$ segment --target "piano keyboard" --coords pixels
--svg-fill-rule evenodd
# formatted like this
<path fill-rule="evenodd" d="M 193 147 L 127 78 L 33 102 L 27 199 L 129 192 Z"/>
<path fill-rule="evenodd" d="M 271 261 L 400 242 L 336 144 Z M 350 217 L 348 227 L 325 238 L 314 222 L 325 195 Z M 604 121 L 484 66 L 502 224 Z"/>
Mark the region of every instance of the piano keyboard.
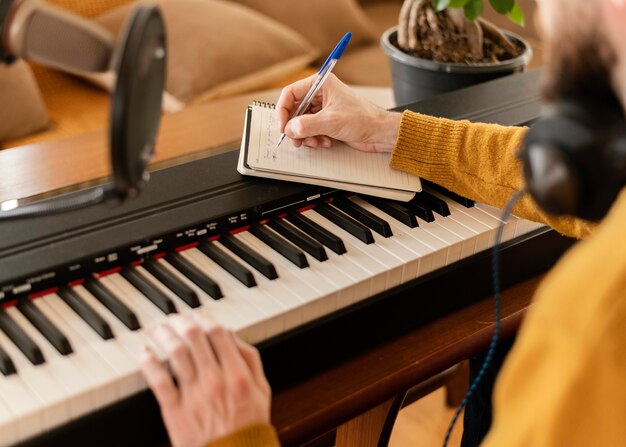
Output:
<path fill-rule="evenodd" d="M 500 220 L 500 211 L 485 205 L 456 201 L 436 190 L 427 188 L 407 204 L 357 196 L 338 197 L 331 203 L 321 200 L 311 206 L 268 218 L 241 229 L 210 238 L 133 263 L 68 284 L 60 284 L 53 290 L 16 305 L 7 305 L 0 314 L 0 441 L 6 445 L 24 440 L 97 410 L 145 389 L 136 358 L 141 346 L 149 342 L 150 331 L 170 313 L 206 314 L 235 331 L 246 341 L 257 344 L 381 293 L 443 268 L 492 247 Z M 504 241 L 539 229 L 539 224 L 512 217 L 505 224 Z"/>

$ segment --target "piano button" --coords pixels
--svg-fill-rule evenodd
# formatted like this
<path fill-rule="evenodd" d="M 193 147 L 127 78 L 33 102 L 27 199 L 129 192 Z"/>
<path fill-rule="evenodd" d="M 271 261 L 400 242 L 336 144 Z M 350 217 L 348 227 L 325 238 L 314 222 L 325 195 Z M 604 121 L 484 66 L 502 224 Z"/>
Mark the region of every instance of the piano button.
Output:
<path fill-rule="evenodd" d="M 293 226 L 279 218 L 273 218 L 268 222 L 268 226 L 319 261 L 326 261 L 328 258 L 323 246 L 315 240 Z"/>
<path fill-rule="evenodd" d="M 308 267 L 308 263 L 304 254 L 304 253 L 270 229 L 264 225 L 254 225 L 250 228 L 249 232 L 269 246 L 284 257 L 300 268 L 304 268 Z"/>
<path fill-rule="evenodd" d="M 438 185 L 428 181 L 422 180 L 422 185 L 427 188 L 436 191 L 459 204 L 466 208 L 471 208 L 475 205 L 474 201 L 461 196 L 442 187 Z"/>
<path fill-rule="evenodd" d="M 250 288 L 256 286 L 256 282 L 254 277 L 250 271 L 245 267 L 218 247 L 214 242 L 201 242 L 198 247 L 200 251 L 210 258 L 217 264 L 236 278 L 243 284 Z"/>
<path fill-rule="evenodd" d="M 427 222 L 433 222 L 435 219 L 432 210 L 422 203 L 416 201 L 415 197 L 411 201 L 404 203 L 405 202 L 399 203 L 401 206 L 405 206 L 408 210 L 412 212 L 418 217 Z"/>
<path fill-rule="evenodd" d="M 58 294 L 63 301 L 81 318 L 104 339 L 109 339 L 114 337 L 114 335 L 109 324 L 70 287 L 63 287 L 59 290 Z"/>
<path fill-rule="evenodd" d="M 133 267 L 126 267 L 121 271 L 121 275 L 165 314 L 176 313 L 177 311 L 176 307 L 170 298 L 162 292 L 151 283 L 140 273 Z"/>
<path fill-rule="evenodd" d="M 183 282 L 177 279 L 175 275 L 171 274 L 168 269 L 163 267 L 159 261 L 155 259 L 147 259 L 142 265 L 147 271 L 184 301 L 188 305 L 193 308 L 200 306 L 200 302 L 196 293 Z"/>
<path fill-rule="evenodd" d="M 21 301 L 17 307 L 19 310 L 39 331 L 54 347 L 60 354 L 65 356 L 73 352 L 72 346 L 66 336 L 62 333 L 60 329 L 55 326 L 29 301 Z"/>
<path fill-rule="evenodd" d="M 405 225 L 411 228 L 417 227 L 418 225 L 415 215 L 405 207 L 395 202 L 383 199 L 363 195 L 359 197 Z"/>
<path fill-rule="evenodd" d="M 418 272 L 428 273 L 430 271 L 436 270 L 445 266 L 448 258 L 449 245 L 432 235 L 427 231 L 422 228 L 418 227 L 411 228 L 402 224 L 396 220 L 389 222 L 394 232 L 394 239 L 397 234 L 411 237 L 415 242 L 407 242 L 408 246 L 417 243 L 414 251 L 420 252 L 420 246 L 425 246 L 432 255 L 424 260 L 420 260 L 420 264 L 418 268 Z M 383 217 L 387 216 L 384 212 L 359 197 L 353 197 L 351 200 L 373 213 Z"/>
<path fill-rule="evenodd" d="M 59 425 L 80 415 L 77 410 L 81 409 L 83 413 L 93 408 L 90 404 L 85 404 L 86 396 L 89 390 L 80 372 L 74 363 L 74 355 L 62 356 L 26 318 L 23 314 L 13 308 L 7 310 L 15 320 L 24 330 L 41 348 L 46 360 L 45 364 L 35 367 L 29 366 L 25 358 L 20 368 L 21 376 L 39 397 L 42 401 L 48 403 L 46 410 L 52 413 L 47 416 L 50 426 Z M 77 399 L 83 399 L 83 402 L 76 402 Z"/>
<path fill-rule="evenodd" d="M 278 278 L 275 266 L 264 257 L 236 238 L 232 235 L 226 234 L 219 239 L 220 243 L 227 247 L 231 251 L 253 267 L 267 278 L 271 280 Z"/>
<path fill-rule="evenodd" d="M 114 315 L 127 327 L 131 330 L 138 330 L 141 326 L 139 321 L 136 315 L 107 289 L 98 279 L 89 279 L 84 283 L 84 287 Z"/>
<path fill-rule="evenodd" d="M 4 309 L 0 309 L 0 327 L 4 332 L 15 344 L 19 349 L 30 361 L 34 365 L 38 365 L 44 363 L 45 359 L 40 349 L 15 322 L 7 313 Z"/>
<path fill-rule="evenodd" d="M 0 332 L 0 342 L 6 349 L 8 354 L 15 359 L 19 373 L 8 376 L 0 376 L 0 398 L 12 415 L 11 423 L 14 430 L 15 437 L 22 441 L 43 431 L 47 428 L 42 409 L 42 404 L 41 400 L 21 376 L 20 367 L 24 365 L 27 367 L 32 367 L 22 354 L 2 332 Z"/>
<path fill-rule="evenodd" d="M 224 299 L 214 303 L 210 306 L 205 305 L 201 309 L 217 321 L 229 328 L 238 331 L 244 330 L 243 333 L 249 342 L 260 342 L 269 336 L 279 332 L 282 327 L 282 321 L 276 317 L 273 302 L 265 303 L 265 296 L 256 288 L 248 288 L 230 274 L 224 274 L 219 277 L 225 292 Z M 222 269 L 212 260 L 197 249 L 193 248 L 180 253 L 200 271 L 214 272 Z"/>
<path fill-rule="evenodd" d="M 17 373 L 13 362 L 1 345 L 0 346 L 0 372 L 6 376 Z"/>
<path fill-rule="evenodd" d="M 342 240 L 338 237 L 324 228 L 318 225 L 300 213 L 296 212 L 290 212 L 286 218 L 292 224 L 336 253 L 340 255 L 344 254 L 346 250 L 345 246 Z"/>
<path fill-rule="evenodd" d="M 200 271 L 187 261 L 185 259 L 180 253 L 172 253 L 165 258 L 169 264 L 170 264 L 197 285 L 215 300 L 221 299 L 223 296 L 221 289 L 215 281 Z"/>
<path fill-rule="evenodd" d="M 123 352 L 119 347 L 120 341 L 118 337 L 107 340 L 102 339 L 57 295 L 51 294 L 38 299 L 35 304 L 56 324 L 66 327 L 68 334 L 75 347 L 75 352 L 67 358 L 67 363 L 79 371 L 81 377 L 74 380 L 84 382 L 88 388 L 89 412 L 102 408 L 125 397 L 125 393 L 132 393 L 137 391 L 136 387 L 129 386 L 129 380 L 127 376 L 128 369 L 134 368 L 134 360 Z"/>
<path fill-rule="evenodd" d="M 388 222 L 363 208 L 346 198 L 338 197 L 333 200 L 332 204 L 339 209 L 377 233 L 385 237 L 389 237 L 394 236 Z"/>
<path fill-rule="evenodd" d="M 411 201 L 416 204 L 424 206 L 426 208 L 430 209 L 443 217 L 446 217 L 450 215 L 450 212 L 447 203 L 443 200 L 431 194 L 428 191 L 424 190 L 421 192 L 416 194 Z"/>
<path fill-rule="evenodd" d="M 375 242 L 372 235 L 371 230 L 361 223 L 333 207 L 325 204 L 319 204 L 313 209 L 318 213 L 334 223 L 365 243 L 368 244 Z"/>

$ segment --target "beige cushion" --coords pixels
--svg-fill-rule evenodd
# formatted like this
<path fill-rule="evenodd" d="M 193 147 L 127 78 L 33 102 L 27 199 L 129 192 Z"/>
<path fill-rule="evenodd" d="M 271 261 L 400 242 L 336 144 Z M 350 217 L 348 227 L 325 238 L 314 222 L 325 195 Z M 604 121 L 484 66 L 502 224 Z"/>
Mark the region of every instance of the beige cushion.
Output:
<path fill-rule="evenodd" d="M 231 0 L 254 9 L 290 27 L 301 34 L 320 50 L 320 58 L 326 57 L 345 33 L 352 32 L 353 36 L 348 48 L 350 50 L 363 44 L 375 42 L 376 36 L 372 33 L 369 21 L 356 0 Z"/>
<path fill-rule="evenodd" d="M 186 103 L 201 95 L 203 99 L 219 97 L 257 89 L 306 67 L 317 55 L 317 51 L 301 36 L 289 28 L 246 7 L 221 0 L 158 0 L 154 2 L 161 7 L 167 27 L 168 54 L 166 90 L 181 102 Z M 132 5 L 128 5 L 113 10 L 95 19 L 102 25 L 117 34 L 122 27 Z"/>
<path fill-rule="evenodd" d="M 28 65 L 22 61 L 18 61 L 10 65 L 0 64 L 0 142 L 28 135 L 46 129 L 49 123 L 49 119 L 37 84 Z"/>

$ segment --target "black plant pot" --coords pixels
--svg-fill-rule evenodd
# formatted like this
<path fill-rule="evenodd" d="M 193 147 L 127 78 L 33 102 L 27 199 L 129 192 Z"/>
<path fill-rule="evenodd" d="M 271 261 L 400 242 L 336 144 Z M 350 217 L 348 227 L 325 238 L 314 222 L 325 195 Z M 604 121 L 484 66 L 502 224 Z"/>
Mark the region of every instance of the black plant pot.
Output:
<path fill-rule="evenodd" d="M 523 71 L 525 67 L 532 57 L 532 49 L 523 39 L 511 33 L 505 32 L 516 44 L 521 45 L 524 49 L 523 53 L 516 58 L 501 62 L 478 64 L 443 63 L 416 57 L 408 54 L 399 49 L 397 42 L 397 27 L 393 27 L 385 32 L 381 38 L 381 46 L 390 59 L 395 100 L 397 105 L 402 105 L 418 101 L 431 96 L 491 80 L 495 78 Z"/>

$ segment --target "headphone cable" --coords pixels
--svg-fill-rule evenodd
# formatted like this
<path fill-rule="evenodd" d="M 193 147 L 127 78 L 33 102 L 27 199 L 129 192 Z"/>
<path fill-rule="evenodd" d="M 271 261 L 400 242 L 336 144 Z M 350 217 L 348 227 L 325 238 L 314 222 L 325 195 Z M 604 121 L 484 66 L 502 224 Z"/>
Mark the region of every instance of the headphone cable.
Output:
<path fill-rule="evenodd" d="M 480 383 L 490 364 L 496 348 L 500 334 L 501 318 L 501 298 L 500 269 L 500 252 L 504 227 L 506 222 L 512 214 L 512 209 L 522 197 L 527 192 L 523 189 L 514 193 L 507 202 L 502 212 L 500 219 L 501 223 L 498 227 L 494 246 L 492 250 L 492 267 L 495 313 L 495 321 L 494 328 L 490 344 L 488 348 L 487 353 L 478 373 L 469 387 L 461 403 L 455 412 L 447 430 L 443 443 L 443 447 L 447 447 L 452 431 L 460 414 L 466 406 L 469 399 L 477 388 Z"/>

